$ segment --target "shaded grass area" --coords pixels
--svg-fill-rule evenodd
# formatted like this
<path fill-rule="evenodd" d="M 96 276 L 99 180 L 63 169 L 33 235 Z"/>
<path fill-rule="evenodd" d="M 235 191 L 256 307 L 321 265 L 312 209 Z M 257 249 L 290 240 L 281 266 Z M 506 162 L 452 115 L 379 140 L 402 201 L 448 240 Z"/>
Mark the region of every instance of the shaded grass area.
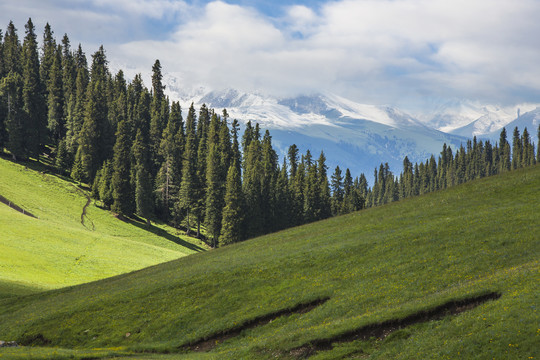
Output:
<path fill-rule="evenodd" d="M 540 270 L 539 257 L 540 165 L 396 203 L 291 229 L 223 248 L 91 283 L 23 297 L 0 300 L 0 339 L 19 341 L 45 339 L 48 346 L 80 350 L 121 346 L 126 352 L 141 352 L 141 358 L 172 359 L 244 359 L 297 358 L 304 355 L 294 351 L 307 344 L 330 340 L 330 346 L 313 354 L 312 359 L 345 359 L 353 357 L 378 359 L 533 358 L 537 356 Z M 477 297 L 489 293 L 502 294 L 499 299 L 486 302 L 466 312 L 411 325 L 382 338 L 358 339 L 347 343 L 337 340 L 358 329 L 399 319 L 463 299 Z M 225 340 L 208 353 L 187 353 L 185 347 L 264 316 L 324 298 L 329 300 L 308 312 L 282 316 L 260 326 L 243 329 L 235 336 Z M 128 358 L 140 358 L 134 353 Z"/>
<path fill-rule="evenodd" d="M 109 212 L 90 204 L 85 210 L 84 223 L 81 223 L 81 214 L 88 201 L 84 190 L 76 184 L 57 175 L 37 171 L 26 166 L 28 165 L 45 170 L 42 164 L 30 163 L 22 165 L 0 158 L 0 194 L 18 206 L 17 211 L 0 202 L 0 297 L 23 294 L 86 282 L 127 272 L 174 259 L 205 250 L 206 246 L 200 241 L 179 235 L 176 230 L 163 224 L 154 224 L 149 228 L 134 219 L 127 222 L 119 221 Z M 20 209 L 33 213 L 37 218 L 31 218 L 22 214 Z"/>

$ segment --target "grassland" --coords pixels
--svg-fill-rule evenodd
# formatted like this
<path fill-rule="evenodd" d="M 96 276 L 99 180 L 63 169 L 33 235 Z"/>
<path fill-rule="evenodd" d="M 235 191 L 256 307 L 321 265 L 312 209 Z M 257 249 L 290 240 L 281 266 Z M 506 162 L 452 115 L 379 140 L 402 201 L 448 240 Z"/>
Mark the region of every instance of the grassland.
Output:
<path fill-rule="evenodd" d="M 31 169 L 0 158 L 0 195 L 37 217 L 33 218 L 16 211 L 0 202 L 0 298 L 13 295 L 22 295 L 46 289 L 58 288 L 83 283 L 131 271 L 175 259 L 202 250 L 205 246 L 194 239 L 178 235 L 175 230 L 164 225 L 155 224 L 150 228 L 136 221 L 124 222 L 117 219 L 109 212 L 91 203 L 81 224 L 82 209 L 87 203 L 86 192 L 73 183 L 54 175 Z"/>
<path fill-rule="evenodd" d="M 130 359 L 291 359 L 310 356 L 314 359 L 536 359 L 539 355 L 540 263 L 540 165 L 384 206 L 291 229 L 206 253 L 197 254 L 135 272 L 77 286 L 30 295 L 0 300 L 0 339 L 17 341 L 34 347 L 0 350 L 1 358 L 77 358 L 108 356 L 126 356 Z M 405 318 L 450 302 L 491 293 L 500 294 L 497 298 L 461 312 L 412 324 L 384 336 L 340 342 L 339 338 L 358 329 Z M 202 353 L 193 352 L 188 346 L 235 329 L 236 334 Z M 318 299 L 329 299 L 306 312 L 281 312 Z M 281 315 L 258 326 L 244 326 L 273 313 Z M 313 346 L 319 343 L 331 344 L 324 349 Z"/>

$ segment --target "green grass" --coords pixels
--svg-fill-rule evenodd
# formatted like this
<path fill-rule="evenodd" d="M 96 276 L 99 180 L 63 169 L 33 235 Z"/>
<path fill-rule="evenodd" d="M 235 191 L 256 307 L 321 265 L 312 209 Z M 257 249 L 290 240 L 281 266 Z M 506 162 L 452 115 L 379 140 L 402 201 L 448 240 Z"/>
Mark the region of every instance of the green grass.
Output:
<path fill-rule="evenodd" d="M 82 209 L 87 201 L 83 191 L 77 188 L 76 184 L 51 174 L 46 174 L 0 158 L 0 194 L 14 203 L 38 217 L 38 220 L 22 214 L 0 202 L 0 298 L 12 295 L 22 295 L 45 289 L 50 289 L 83 283 L 131 271 L 175 259 L 201 250 L 205 247 L 194 239 L 177 235 L 175 230 L 164 225 L 156 224 L 150 229 L 135 221 L 128 223 L 118 220 L 111 213 L 91 204 L 88 208 L 83 226 L 81 222 Z"/>
<path fill-rule="evenodd" d="M 331 350 L 318 352 L 312 359 L 368 358 L 373 359 L 531 359 L 538 358 L 540 290 L 539 254 L 540 244 L 540 165 L 392 204 L 287 230 L 209 252 L 197 254 L 135 272 L 77 286 L 31 295 L 0 300 L 0 339 L 70 350 L 70 356 L 81 358 L 91 349 L 118 347 L 117 356 L 129 354 L 129 359 L 249 359 L 294 358 L 294 349 L 320 339 L 329 339 L 363 326 L 399 318 L 455 300 L 498 291 L 502 297 L 457 315 L 414 325 L 393 333 L 385 339 L 337 343 Z M 242 331 L 239 336 L 227 340 L 209 353 L 190 353 L 181 349 L 186 344 L 236 327 L 254 318 L 327 296 L 329 301 L 307 313 L 284 315 L 265 325 Z M 0 350 L 0 358 L 12 358 L 11 354 Z"/>

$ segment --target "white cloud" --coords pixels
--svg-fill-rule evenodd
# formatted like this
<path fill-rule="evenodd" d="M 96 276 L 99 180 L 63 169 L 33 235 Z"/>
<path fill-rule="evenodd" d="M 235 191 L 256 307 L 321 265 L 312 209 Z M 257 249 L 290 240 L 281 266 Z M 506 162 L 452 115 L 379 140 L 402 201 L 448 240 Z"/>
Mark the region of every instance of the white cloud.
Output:
<path fill-rule="evenodd" d="M 281 18 L 269 17 L 253 9 L 214 0 L 201 7 L 174 0 L 92 0 L 90 8 L 79 9 L 85 2 L 77 1 L 79 11 L 83 14 L 80 28 L 86 28 L 84 35 L 89 37 L 92 30 L 102 38 L 110 57 L 115 61 L 149 71 L 154 60 L 160 58 L 165 72 L 180 72 L 187 86 L 234 87 L 244 90 L 258 90 L 280 95 L 298 92 L 334 91 L 361 101 L 393 104 L 403 98 L 430 96 L 470 98 L 501 102 L 530 101 L 532 97 L 540 97 L 540 22 L 540 3 L 536 0 L 522 0 L 515 2 L 503 0 L 346 0 L 329 2 L 316 9 L 301 5 L 288 6 Z M 162 18 L 174 28 L 167 33 L 147 35 L 154 25 L 142 24 L 149 19 L 158 23 Z M 92 15 L 108 9 L 106 20 L 91 19 Z M 55 0 L 62 7 L 58 13 L 68 14 L 66 0 Z M 68 20 L 56 19 L 51 15 L 51 23 L 55 29 L 56 23 L 67 24 Z M 124 44 L 106 47 L 112 37 Z M 23 3 L 44 4 L 40 1 L 19 0 Z M 52 12 L 50 7 L 37 5 L 42 9 Z M 148 40 L 121 41 L 127 38 Z M 7 8 L 0 4 L 0 12 Z"/>

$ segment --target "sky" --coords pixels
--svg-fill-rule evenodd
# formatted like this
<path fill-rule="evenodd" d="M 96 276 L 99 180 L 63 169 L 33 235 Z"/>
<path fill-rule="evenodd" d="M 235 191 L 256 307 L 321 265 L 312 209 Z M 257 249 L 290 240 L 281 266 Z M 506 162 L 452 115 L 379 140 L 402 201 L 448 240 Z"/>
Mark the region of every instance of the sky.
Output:
<path fill-rule="evenodd" d="M 58 40 L 67 33 L 74 47 L 80 42 L 88 57 L 102 44 L 112 66 L 149 73 L 155 60 L 160 59 L 164 73 L 174 73 L 186 89 L 203 86 L 213 89 L 229 88 L 278 96 L 331 92 L 361 103 L 393 105 L 411 109 L 422 109 L 440 101 L 471 100 L 492 104 L 509 105 L 527 102 L 540 104 L 540 0 L 291 0 L 238 0 L 216 1 L 190 0 L 1 0 L 0 5 L 0 25 L 4 32 L 9 21 L 13 20 L 22 40 L 26 21 L 31 17 L 41 40 L 45 23 L 49 22 Z"/>

